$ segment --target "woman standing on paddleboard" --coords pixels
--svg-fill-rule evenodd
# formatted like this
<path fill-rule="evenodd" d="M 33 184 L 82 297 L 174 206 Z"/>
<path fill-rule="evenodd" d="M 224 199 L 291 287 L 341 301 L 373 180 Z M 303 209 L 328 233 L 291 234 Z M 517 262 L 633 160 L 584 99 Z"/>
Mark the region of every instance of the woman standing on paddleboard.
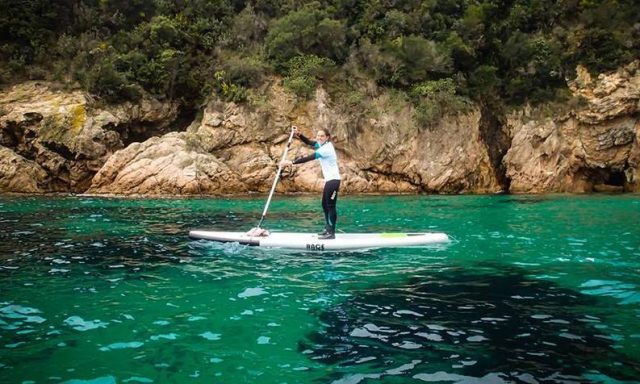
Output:
<path fill-rule="evenodd" d="M 295 137 L 299 138 L 301 141 L 315 149 L 314 153 L 308 156 L 299 157 L 293 161 L 284 160 L 282 166 L 288 166 L 295 164 L 300 164 L 314 160 L 318 160 L 320 164 L 325 182 L 322 198 L 322 206 L 325 218 L 325 227 L 324 231 L 318 234 L 318 239 L 334 239 L 336 226 L 337 214 L 336 206 L 340 184 L 340 177 L 335 149 L 331 141 L 331 133 L 326 129 L 318 129 L 315 141 L 309 139 L 299 132 L 296 127 L 293 127 Z"/>

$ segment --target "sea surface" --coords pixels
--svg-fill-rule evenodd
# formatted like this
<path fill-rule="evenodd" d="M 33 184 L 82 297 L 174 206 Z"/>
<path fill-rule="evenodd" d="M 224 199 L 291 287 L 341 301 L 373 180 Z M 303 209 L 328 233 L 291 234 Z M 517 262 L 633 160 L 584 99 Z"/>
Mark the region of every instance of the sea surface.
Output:
<path fill-rule="evenodd" d="M 282 251 L 190 240 L 187 231 L 198 228 L 245 231 L 257 225 L 266 197 L 199 199 L 135 199 L 80 196 L 0 197 L 0 383 L 367 383 L 640 383 L 640 195 L 538 196 L 505 196 L 340 196 L 338 228 L 344 232 L 435 231 L 448 233 L 453 241 L 441 246 L 326 253 Z M 319 196 L 276 196 L 263 225 L 271 231 L 319 231 L 322 227 Z"/>

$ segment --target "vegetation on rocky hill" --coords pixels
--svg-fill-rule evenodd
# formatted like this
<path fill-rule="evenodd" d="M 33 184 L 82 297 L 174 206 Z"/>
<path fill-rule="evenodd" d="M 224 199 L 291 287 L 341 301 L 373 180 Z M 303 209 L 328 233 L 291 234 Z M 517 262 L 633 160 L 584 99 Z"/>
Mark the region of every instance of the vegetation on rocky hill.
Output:
<path fill-rule="evenodd" d="M 613 69 L 640 56 L 640 3 L 634 0 L 391 0 L 61 0 L 5 0 L 0 3 L 0 83 L 7 85 L 28 79 L 54 80 L 73 87 L 80 87 L 108 102 L 139 99 L 144 91 L 162 99 L 179 100 L 183 106 L 197 106 L 213 92 L 227 100 L 242 102 L 260 94 L 261 85 L 274 74 L 283 78 L 283 84 L 302 98 L 309 97 L 320 82 L 344 104 L 359 103 L 376 88 L 389 89 L 414 103 L 418 115 L 426 119 L 448 108 L 458 109 L 467 99 L 512 104 L 558 99 L 567 92 L 565 78 L 571 78 L 578 63 L 595 72 Z"/>

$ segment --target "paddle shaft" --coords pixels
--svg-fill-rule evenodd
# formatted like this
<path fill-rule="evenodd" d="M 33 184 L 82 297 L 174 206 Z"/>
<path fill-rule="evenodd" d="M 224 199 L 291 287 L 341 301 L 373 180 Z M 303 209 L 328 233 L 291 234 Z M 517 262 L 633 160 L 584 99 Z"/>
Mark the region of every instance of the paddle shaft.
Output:
<path fill-rule="evenodd" d="M 262 216 L 256 228 L 260 228 L 264 220 L 266 215 L 273 195 L 276 187 L 279 180 L 282 169 L 282 163 L 286 158 L 289 148 L 293 138 L 294 130 L 292 126 L 291 132 L 284 151 L 277 170 L 267 201 L 263 211 Z"/>

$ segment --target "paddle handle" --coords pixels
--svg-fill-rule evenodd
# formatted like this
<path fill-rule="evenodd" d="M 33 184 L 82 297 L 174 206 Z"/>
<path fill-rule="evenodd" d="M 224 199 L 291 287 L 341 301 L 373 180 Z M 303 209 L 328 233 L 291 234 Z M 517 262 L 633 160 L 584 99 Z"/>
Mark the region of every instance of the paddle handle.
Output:
<path fill-rule="evenodd" d="M 288 151 L 294 135 L 294 127 L 292 126 L 290 135 L 287 142 L 286 146 L 281 159 L 279 163 L 277 171 L 265 206 L 263 211 L 262 216 L 257 227 L 260 228 L 264 220 L 266 215 L 273 195 L 280 177 L 282 169 L 282 163 L 286 158 Z"/>

